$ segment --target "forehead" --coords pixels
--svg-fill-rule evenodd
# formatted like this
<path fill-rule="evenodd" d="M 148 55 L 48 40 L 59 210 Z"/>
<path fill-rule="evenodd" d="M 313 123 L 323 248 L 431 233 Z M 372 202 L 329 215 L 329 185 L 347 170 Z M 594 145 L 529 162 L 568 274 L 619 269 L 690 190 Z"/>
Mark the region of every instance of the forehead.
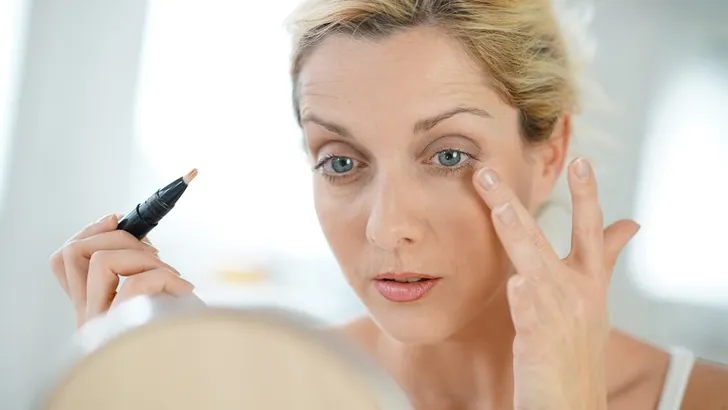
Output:
<path fill-rule="evenodd" d="M 299 76 L 299 92 L 301 112 L 304 116 L 307 110 L 322 111 L 342 110 L 350 108 L 360 111 L 390 113 L 394 110 L 402 115 L 410 110 L 414 116 L 462 105 L 488 107 L 493 111 L 501 99 L 488 85 L 488 77 L 457 41 L 438 28 L 422 27 L 405 30 L 385 38 L 372 40 L 356 38 L 346 35 L 335 35 L 322 42 L 306 61 Z"/>

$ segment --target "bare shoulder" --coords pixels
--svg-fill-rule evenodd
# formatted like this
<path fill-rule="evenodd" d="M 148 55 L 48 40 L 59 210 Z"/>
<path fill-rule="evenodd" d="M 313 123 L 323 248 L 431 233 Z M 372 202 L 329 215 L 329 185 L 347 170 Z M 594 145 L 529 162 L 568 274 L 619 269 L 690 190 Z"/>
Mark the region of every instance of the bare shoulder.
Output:
<path fill-rule="evenodd" d="M 608 364 L 608 373 L 613 375 L 610 393 L 610 410 L 658 408 L 672 356 L 666 351 L 625 334 L 615 333 L 612 338 L 611 360 Z M 728 366 L 710 362 L 705 360 L 698 360 L 693 367 L 682 402 L 681 410 L 728 410 Z"/>
<path fill-rule="evenodd" d="M 721 410 L 728 409 L 728 366 L 710 362 L 709 361 L 699 360 L 694 367 L 684 397 L 682 410 Z"/>

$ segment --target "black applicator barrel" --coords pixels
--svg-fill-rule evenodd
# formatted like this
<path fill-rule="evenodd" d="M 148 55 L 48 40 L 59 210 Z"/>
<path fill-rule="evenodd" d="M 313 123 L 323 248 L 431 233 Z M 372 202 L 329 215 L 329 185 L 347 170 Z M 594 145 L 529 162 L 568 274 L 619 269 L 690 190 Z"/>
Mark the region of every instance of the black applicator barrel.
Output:
<path fill-rule="evenodd" d="M 193 169 L 190 173 L 174 181 L 165 187 L 160 189 L 145 201 L 139 204 L 131 211 L 119 221 L 117 229 L 126 231 L 138 239 L 144 238 L 171 210 L 187 188 L 189 183 L 197 174 L 197 170 Z"/>

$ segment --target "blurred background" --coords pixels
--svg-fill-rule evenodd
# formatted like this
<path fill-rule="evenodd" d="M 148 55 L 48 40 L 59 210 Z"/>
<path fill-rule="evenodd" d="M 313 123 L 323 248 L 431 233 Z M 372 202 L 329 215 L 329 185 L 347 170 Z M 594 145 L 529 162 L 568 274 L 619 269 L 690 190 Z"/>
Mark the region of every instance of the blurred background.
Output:
<path fill-rule="evenodd" d="M 300 309 L 331 323 L 342 323 L 363 311 L 342 278 L 320 231 L 312 205 L 310 174 L 292 112 L 288 71 L 289 39 L 282 23 L 298 1 L 156 0 L 1 0 L 0 15 L 0 409 L 21 409 L 36 390 L 41 373 L 75 329 L 71 307 L 49 271 L 47 257 L 79 228 L 109 212 L 125 212 L 160 187 L 197 166 L 201 170 L 195 184 L 152 237 L 162 256 L 197 286 L 197 294 L 210 304 L 271 304 Z M 597 162 L 601 197 L 607 221 L 635 217 L 644 228 L 619 263 L 612 285 L 611 308 L 614 325 L 660 346 L 685 345 L 706 358 L 728 362 L 728 270 L 725 257 L 728 240 L 728 78 L 728 0 L 606 0 L 596 2 L 590 31 L 596 42 L 596 56 L 590 72 L 613 102 L 605 111 L 586 110 L 583 121 L 600 130 L 607 144 L 597 145 L 577 134 L 578 146 Z M 555 211 L 543 223 L 557 246 L 568 246 L 569 214 Z"/>

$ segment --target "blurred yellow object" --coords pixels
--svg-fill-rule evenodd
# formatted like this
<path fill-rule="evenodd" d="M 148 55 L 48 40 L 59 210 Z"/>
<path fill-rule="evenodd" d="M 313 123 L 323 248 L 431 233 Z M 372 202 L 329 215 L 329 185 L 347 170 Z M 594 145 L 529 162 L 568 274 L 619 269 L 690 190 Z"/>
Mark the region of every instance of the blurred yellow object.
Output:
<path fill-rule="evenodd" d="M 246 269 L 224 269 L 220 271 L 220 275 L 223 282 L 231 284 L 245 284 L 267 282 L 268 280 L 268 272 L 261 268 L 248 268 Z"/>

